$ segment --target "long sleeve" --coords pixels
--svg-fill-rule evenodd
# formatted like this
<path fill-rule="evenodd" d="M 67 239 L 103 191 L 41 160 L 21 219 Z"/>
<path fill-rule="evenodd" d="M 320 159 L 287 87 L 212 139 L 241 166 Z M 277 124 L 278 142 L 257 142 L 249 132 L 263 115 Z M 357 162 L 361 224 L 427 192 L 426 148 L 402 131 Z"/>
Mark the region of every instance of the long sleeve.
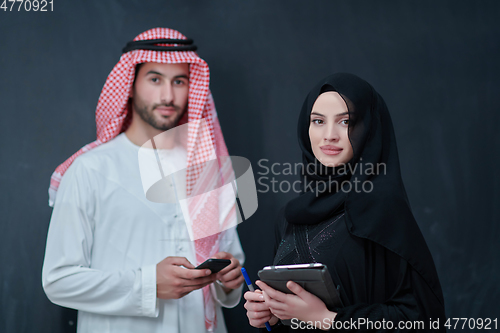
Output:
<path fill-rule="evenodd" d="M 404 329 L 399 329 L 399 324 L 418 325 L 421 320 L 424 325 L 422 328 L 428 328 L 428 318 L 424 319 L 419 314 L 417 301 L 413 293 L 412 284 L 412 270 L 409 264 L 401 258 L 400 263 L 400 279 L 394 293 L 386 302 L 370 304 L 366 303 L 356 303 L 352 305 L 336 309 L 337 315 L 335 319 L 337 327 L 342 327 L 344 331 L 359 331 L 357 332 L 374 331 L 380 332 L 389 331 L 404 331 Z M 386 322 L 386 324 L 381 326 L 379 330 L 376 325 Z M 380 288 L 386 288 L 385 286 L 379 285 Z M 402 326 L 403 328 L 410 326 Z"/>
<path fill-rule="evenodd" d="M 95 222 L 93 218 L 96 210 L 95 197 L 99 187 L 97 180 L 90 177 L 91 171 L 77 159 L 66 173 L 60 185 L 49 227 L 45 256 L 42 273 L 42 282 L 45 292 L 50 300 L 58 305 L 94 313 L 112 315 L 144 316 L 153 317 L 158 315 L 156 295 L 156 265 L 149 265 L 135 269 L 125 269 L 117 271 L 106 271 L 92 268 L 92 254 L 94 239 Z"/>
<path fill-rule="evenodd" d="M 345 234 L 344 224 L 339 224 L 335 230 L 340 234 L 344 234 L 348 237 L 338 238 L 332 247 L 338 254 L 330 263 L 326 257 L 321 259 L 328 263 L 335 280 L 340 284 L 340 294 L 345 306 L 336 310 L 337 314 L 335 320 L 340 328 L 340 322 L 346 323 L 342 327 L 347 331 L 376 331 L 380 332 L 389 331 L 393 332 L 404 331 L 438 331 L 430 327 L 430 321 L 440 319 L 441 324 L 438 330 L 443 330 L 443 320 L 442 307 L 425 281 L 410 263 L 385 247 L 368 240 Z M 361 325 L 346 325 L 355 322 Z M 386 325 L 376 327 L 385 321 Z"/>
<path fill-rule="evenodd" d="M 284 227 L 283 220 L 282 216 L 284 215 L 284 211 L 285 207 L 281 207 L 277 214 L 277 220 L 278 222 L 274 224 L 274 249 L 273 256 L 275 256 L 282 239 L 282 235 L 283 233 L 281 229 Z M 283 325 L 279 320 L 275 325 L 271 326 L 271 332 L 282 333 L 288 332 L 291 330 L 290 326 Z M 259 332 L 263 333 L 268 332 L 266 328 L 259 328 Z"/>
<path fill-rule="evenodd" d="M 239 239 L 236 228 L 230 228 L 224 232 L 220 245 L 220 251 L 231 253 L 239 261 L 242 266 L 244 265 L 245 257 Z M 235 307 L 239 303 L 242 293 L 243 283 L 239 288 L 235 289 L 230 292 L 226 294 L 222 287 L 216 283 L 213 283 L 211 286 L 212 293 L 217 303 L 223 307 L 230 308 Z"/>

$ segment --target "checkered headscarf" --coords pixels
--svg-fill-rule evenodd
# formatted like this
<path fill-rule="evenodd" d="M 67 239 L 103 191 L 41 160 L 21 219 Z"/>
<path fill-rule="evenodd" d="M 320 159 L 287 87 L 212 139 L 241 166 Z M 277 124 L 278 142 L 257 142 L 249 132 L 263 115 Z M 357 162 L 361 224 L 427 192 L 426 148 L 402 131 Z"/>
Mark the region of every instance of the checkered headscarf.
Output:
<path fill-rule="evenodd" d="M 234 201 L 219 200 L 220 192 L 216 190 L 205 193 L 204 188 L 207 179 L 216 175 L 228 180 L 234 175 L 229 158 L 220 159 L 221 156 L 229 156 L 222 134 L 209 87 L 209 67 L 194 51 L 156 51 L 139 49 L 130 51 L 122 55 L 119 61 L 110 73 L 102 90 L 96 110 L 97 140 L 84 146 L 62 164 L 57 167 L 51 178 L 49 192 L 49 205 L 53 207 L 60 182 L 64 174 L 76 157 L 114 138 L 127 129 L 131 120 L 131 112 L 128 101 L 135 77 L 136 64 L 149 62 L 166 63 L 189 63 L 189 81 L 188 110 L 179 123 L 188 123 L 187 166 L 186 193 L 192 197 L 188 204 L 195 242 L 196 258 L 199 264 L 214 255 L 219 249 L 220 230 L 225 230 L 219 225 L 226 225 L 237 219 Z M 177 31 L 165 28 L 155 28 L 139 34 L 133 41 L 157 39 L 186 39 L 186 37 Z M 213 330 L 216 324 L 215 307 L 213 298 L 207 285 L 203 290 L 205 305 L 205 322 L 207 330 Z M 215 164 L 206 164 L 212 153 L 214 147 L 219 162 L 217 171 L 211 166 Z M 205 120 L 206 130 L 200 128 L 201 120 Z M 164 46 L 172 46 L 172 44 L 160 44 Z"/>

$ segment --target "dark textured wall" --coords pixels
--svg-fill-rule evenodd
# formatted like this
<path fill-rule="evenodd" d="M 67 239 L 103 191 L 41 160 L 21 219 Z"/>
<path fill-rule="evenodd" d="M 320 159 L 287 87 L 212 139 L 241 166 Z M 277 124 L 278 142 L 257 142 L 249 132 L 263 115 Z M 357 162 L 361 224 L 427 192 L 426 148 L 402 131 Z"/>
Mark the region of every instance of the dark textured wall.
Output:
<path fill-rule="evenodd" d="M 500 147 L 498 102 L 499 80 L 500 3 L 494 1 L 185 1 L 54 1 L 54 12 L 33 12 L 0 10 L 0 266 L 0 332 L 72 332 L 75 326 L 76 312 L 50 304 L 41 288 L 41 269 L 51 209 L 47 206 L 47 187 L 53 169 L 82 146 L 95 139 L 94 109 L 105 79 L 119 58 L 123 45 L 145 29 L 161 26 L 177 29 L 195 40 L 200 54 L 211 66 L 211 87 L 230 154 L 249 157 L 257 178 L 262 177 L 258 160 L 267 159 L 266 164 L 301 161 L 294 131 L 298 112 L 307 92 L 320 78 L 337 71 L 351 72 L 365 78 L 384 96 L 392 115 L 398 141 L 402 173 L 414 213 L 434 257 L 445 297 L 447 315 L 451 317 L 499 317 L 500 233 L 500 175 Z M 247 257 L 246 267 L 254 279 L 258 269 L 272 262 L 273 215 L 294 193 L 271 193 L 259 193 L 259 208 L 256 214 L 238 228 Z M 248 326 L 242 303 L 235 309 L 226 311 L 226 321 L 231 332 L 254 331 Z M 278 174 L 278 182 L 295 180 Z"/>

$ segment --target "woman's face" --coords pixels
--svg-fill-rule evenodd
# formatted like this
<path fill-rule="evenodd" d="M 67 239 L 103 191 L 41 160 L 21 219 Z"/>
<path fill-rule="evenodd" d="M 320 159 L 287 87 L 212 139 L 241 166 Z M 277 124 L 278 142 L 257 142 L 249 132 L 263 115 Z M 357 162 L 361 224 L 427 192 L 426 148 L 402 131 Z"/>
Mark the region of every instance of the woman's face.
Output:
<path fill-rule="evenodd" d="M 349 118 L 347 105 L 337 92 L 330 91 L 323 93 L 318 97 L 313 106 L 310 117 L 309 135 L 311 143 L 312 150 L 316 158 L 324 165 L 328 167 L 334 167 L 348 162 L 353 156 L 353 151 L 348 136 L 348 126 Z"/>

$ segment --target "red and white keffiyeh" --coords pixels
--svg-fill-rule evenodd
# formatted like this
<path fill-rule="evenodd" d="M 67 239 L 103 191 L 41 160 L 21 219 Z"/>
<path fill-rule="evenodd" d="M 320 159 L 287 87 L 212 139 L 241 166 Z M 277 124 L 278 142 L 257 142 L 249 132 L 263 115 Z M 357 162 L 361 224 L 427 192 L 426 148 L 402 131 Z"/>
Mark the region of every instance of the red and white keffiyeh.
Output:
<path fill-rule="evenodd" d="M 194 51 L 167 51 L 133 50 L 122 55 L 119 61 L 110 73 L 102 90 L 96 110 L 97 140 L 86 145 L 57 167 L 51 178 L 49 192 L 49 205 L 53 207 L 60 182 L 64 174 L 76 157 L 114 138 L 127 129 L 131 120 L 131 112 L 128 101 L 134 80 L 136 64 L 150 62 L 163 63 L 189 63 L 190 73 L 189 82 L 188 109 L 180 124 L 188 122 L 187 165 L 186 194 L 191 197 L 188 205 L 195 242 L 196 258 L 199 264 L 209 258 L 219 251 L 220 231 L 225 229 L 224 225 L 232 224 L 237 219 L 234 201 L 220 200 L 218 190 L 204 191 L 208 179 L 219 176 L 223 179 L 231 179 L 234 175 L 229 158 L 220 158 L 228 155 L 213 101 L 209 88 L 209 67 Z M 188 39 L 176 30 L 164 28 L 154 28 L 140 34 L 133 40 L 170 39 Z M 205 307 L 205 325 L 208 330 L 212 330 L 216 326 L 215 303 L 208 286 L 203 288 Z M 218 161 L 218 168 L 214 168 L 214 163 L 203 164 L 210 158 L 214 146 Z M 208 130 L 199 128 L 202 119 Z M 161 44 L 169 47 L 173 44 Z M 222 216 L 222 212 L 229 212 Z"/>

